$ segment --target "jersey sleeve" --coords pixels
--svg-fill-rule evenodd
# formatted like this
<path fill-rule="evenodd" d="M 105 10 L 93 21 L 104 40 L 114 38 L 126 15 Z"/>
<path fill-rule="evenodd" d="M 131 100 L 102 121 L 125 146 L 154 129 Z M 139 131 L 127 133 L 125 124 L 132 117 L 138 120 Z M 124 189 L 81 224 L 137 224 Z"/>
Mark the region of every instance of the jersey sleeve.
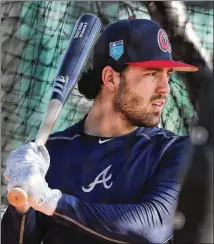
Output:
<path fill-rule="evenodd" d="M 18 213 L 13 206 L 9 204 L 6 211 L 3 216 L 1 224 L 1 243 L 4 244 L 16 244 L 23 243 L 40 244 L 44 237 L 46 232 L 44 227 L 40 218 L 40 213 L 35 211 L 34 209 L 30 209 L 27 213 L 23 215 Z"/>
<path fill-rule="evenodd" d="M 180 174 L 184 166 L 185 168 L 184 155 L 185 149 L 187 145 L 187 137 L 179 137 L 168 146 L 161 159 L 158 168 L 147 184 L 144 188 L 142 194 L 142 201 L 138 204 L 110 204 L 88 203 L 73 196 L 64 194 L 60 200 L 54 215 L 54 218 L 60 223 L 67 225 L 76 225 L 80 228 L 97 237 L 116 243 L 164 243 L 172 236 L 173 232 L 172 228 L 173 224 L 173 216 L 175 211 L 180 185 Z"/>

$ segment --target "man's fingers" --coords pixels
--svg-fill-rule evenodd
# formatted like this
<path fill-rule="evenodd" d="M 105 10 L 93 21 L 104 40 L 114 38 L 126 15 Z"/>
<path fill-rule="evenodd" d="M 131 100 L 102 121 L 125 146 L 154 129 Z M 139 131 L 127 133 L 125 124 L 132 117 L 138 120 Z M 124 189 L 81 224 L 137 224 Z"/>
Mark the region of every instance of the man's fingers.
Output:
<path fill-rule="evenodd" d="M 50 162 L 50 157 L 48 152 L 45 146 L 39 145 L 38 148 L 40 151 L 45 161 L 48 163 Z"/>
<path fill-rule="evenodd" d="M 10 180 L 11 173 L 11 169 L 7 168 L 6 169 L 3 174 L 4 179 L 9 182 Z"/>

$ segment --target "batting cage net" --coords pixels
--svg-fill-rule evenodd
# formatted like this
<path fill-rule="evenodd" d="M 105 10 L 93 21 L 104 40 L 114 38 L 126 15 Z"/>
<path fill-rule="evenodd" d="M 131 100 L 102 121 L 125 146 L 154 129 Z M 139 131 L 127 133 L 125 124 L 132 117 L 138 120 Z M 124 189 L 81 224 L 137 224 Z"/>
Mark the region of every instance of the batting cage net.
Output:
<path fill-rule="evenodd" d="M 213 41 L 213 2 L 181 2 L 177 1 L 167 2 L 136 2 L 122 1 L 118 2 L 92 1 L 87 2 L 75 1 L 50 1 L 14 2 L 2 2 L 1 18 L 2 22 L 1 65 L 2 70 L 1 87 L 2 115 L 1 114 L 2 172 L 4 171 L 7 157 L 9 153 L 20 145 L 35 137 L 39 127 L 52 91 L 52 85 L 61 59 L 70 38 L 76 20 L 84 13 L 92 13 L 99 17 L 104 27 L 117 20 L 130 17 L 152 19 L 161 24 L 168 34 L 171 42 L 174 58 L 193 64 L 212 69 Z M 170 81 L 171 93 L 163 112 L 160 126 L 179 134 L 189 134 L 192 125 L 197 122 L 198 110 L 198 99 L 201 83 L 196 74 L 175 73 Z M 52 131 L 62 130 L 78 121 L 87 113 L 92 103 L 79 94 L 76 86 L 73 90 L 62 111 Z M 7 205 L 5 182 L 2 176 L 2 213 Z M 90 67 L 91 57 L 85 68 Z"/>

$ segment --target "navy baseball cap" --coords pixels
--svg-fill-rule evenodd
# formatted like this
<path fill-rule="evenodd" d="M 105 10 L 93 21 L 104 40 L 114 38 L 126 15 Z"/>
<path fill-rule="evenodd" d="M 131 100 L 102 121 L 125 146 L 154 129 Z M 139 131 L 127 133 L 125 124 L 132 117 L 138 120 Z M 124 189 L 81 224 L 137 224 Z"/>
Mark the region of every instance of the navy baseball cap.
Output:
<path fill-rule="evenodd" d="M 151 20 L 145 19 L 128 19 L 124 20 L 120 20 L 110 25 L 102 32 L 95 45 L 93 56 L 93 65 L 94 69 L 99 68 L 103 68 L 108 65 L 117 70 L 117 67 L 123 67 L 124 64 L 149 68 L 171 68 L 177 71 L 186 71 L 190 72 L 197 71 L 199 68 L 195 66 L 181 62 L 177 62 L 172 59 L 171 48 L 166 32 L 162 29 L 160 25 Z"/>

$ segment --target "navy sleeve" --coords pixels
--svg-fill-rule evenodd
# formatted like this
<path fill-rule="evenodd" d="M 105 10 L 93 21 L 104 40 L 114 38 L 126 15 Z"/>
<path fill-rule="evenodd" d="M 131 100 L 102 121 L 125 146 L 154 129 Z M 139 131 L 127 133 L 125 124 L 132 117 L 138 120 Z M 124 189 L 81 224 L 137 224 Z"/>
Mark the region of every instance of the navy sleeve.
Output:
<path fill-rule="evenodd" d="M 1 243 L 4 244 L 16 244 L 23 243 L 40 244 L 43 239 L 45 235 L 45 229 L 40 219 L 40 213 L 35 211 L 34 209 L 31 209 L 24 215 L 19 214 L 12 205 L 9 204 L 7 209 L 3 216 L 1 224 Z"/>
<path fill-rule="evenodd" d="M 163 243 L 169 239 L 172 235 L 173 216 L 175 211 L 180 185 L 179 175 L 180 175 L 182 168 L 185 164 L 184 159 L 184 154 L 187 140 L 186 137 L 178 137 L 169 145 L 162 158 L 156 171 L 142 191 L 142 202 L 138 204 L 98 204 L 88 203 L 73 196 L 64 194 L 60 200 L 55 213 L 54 218 L 61 223 L 68 225 L 72 223 L 78 226 L 84 230 L 99 237 L 113 242 L 120 243 Z"/>

